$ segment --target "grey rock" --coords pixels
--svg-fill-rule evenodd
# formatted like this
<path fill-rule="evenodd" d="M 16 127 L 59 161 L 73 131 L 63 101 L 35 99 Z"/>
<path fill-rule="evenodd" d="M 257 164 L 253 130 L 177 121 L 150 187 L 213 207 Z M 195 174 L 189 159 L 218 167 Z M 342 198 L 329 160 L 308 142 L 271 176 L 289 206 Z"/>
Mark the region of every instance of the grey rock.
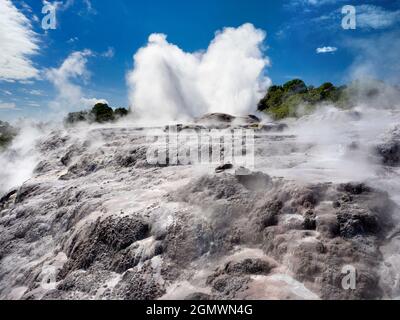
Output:
<path fill-rule="evenodd" d="M 377 154 L 380 158 L 383 164 L 389 166 L 396 166 L 394 167 L 400 166 L 400 128 L 398 127 L 389 132 L 385 140 L 380 144 L 376 146 L 375 150 Z"/>

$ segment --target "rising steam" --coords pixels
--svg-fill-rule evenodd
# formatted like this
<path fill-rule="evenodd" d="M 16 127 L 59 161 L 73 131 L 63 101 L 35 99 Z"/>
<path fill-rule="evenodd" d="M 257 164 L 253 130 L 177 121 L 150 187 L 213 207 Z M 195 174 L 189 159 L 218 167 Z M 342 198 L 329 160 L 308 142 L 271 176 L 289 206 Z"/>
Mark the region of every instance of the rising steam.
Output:
<path fill-rule="evenodd" d="M 186 53 L 175 45 L 169 43 L 165 34 L 153 34 L 149 36 L 148 44 L 137 52 L 134 57 L 134 68 L 128 75 L 129 94 L 130 102 L 134 108 L 136 115 L 146 119 L 162 119 L 166 120 L 185 119 L 201 115 L 208 112 L 222 112 L 237 115 L 243 115 L 255 111 L 257 103 L 265 92 L 272 81 L 262 73 L 269 64 L 269 59 L 263 55 L 262 45 L 266 35 L 264 31 L 257 29 L 251 24 L 245 24 L 237 28 L 226 28 L 218 32 L 205 52 Z"/>
<path fill-rule="evenodd" d="M 0 166 L 2 169 L 0 172 L 0 196 L 11 189 L 19 186 L 31 178 L 35 167 L 40 159 L 40 155 L 36 149 L 36 145 L 39 139 L 44 136 L 49 132 L 50 128 L 33 123 L 27 120 L 22 120 L 17 123 L 17 127 L 20 129 L 19 133 L 13 141 L 10 147 L 5 151 L 0 153 Z"/>

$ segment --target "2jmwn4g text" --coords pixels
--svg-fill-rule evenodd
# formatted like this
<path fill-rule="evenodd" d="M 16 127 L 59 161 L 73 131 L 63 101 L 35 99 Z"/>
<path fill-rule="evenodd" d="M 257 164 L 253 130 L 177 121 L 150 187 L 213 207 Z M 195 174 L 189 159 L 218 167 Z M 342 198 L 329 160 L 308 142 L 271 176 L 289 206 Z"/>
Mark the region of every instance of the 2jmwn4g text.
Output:
<path fill-rule="evenodd" d="M 176 318 L 182 315 L 202 316 L 203 315 L 253 315 L 253 305 L 232 305 L 228 304 L 202 305 L 190 305 L 190 307 L 178 307 L 158 306 L 155 304 L 146 308 L 146 315 L 151 316 L 149 315 L 170 316 Z"/>

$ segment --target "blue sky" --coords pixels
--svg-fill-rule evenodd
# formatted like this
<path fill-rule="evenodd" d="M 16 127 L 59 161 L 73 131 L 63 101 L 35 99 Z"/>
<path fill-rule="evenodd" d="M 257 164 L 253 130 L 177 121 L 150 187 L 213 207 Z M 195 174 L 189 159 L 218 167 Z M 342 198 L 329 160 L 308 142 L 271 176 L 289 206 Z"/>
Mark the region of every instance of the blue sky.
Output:
<path fill-rule="evenodd" d="M 43 1 L 34 0 L 0 0 L 8 9 L 0 12 L 0 16 L 12 13 L 11 5 L 30 21 L 17 20 L 15 30 L 8 30 L 8 24 L 0 24 L 0 37 L 15 32 L 14 39 L 25 31 L 35 44 L 36 48 L 8 46 L 4 40 L 0 42 L 0 61 L 9 52 L 15 56 L 17 52 L 24 61 L 15 60 L 15 68 L 27 67 L 26 72 L 15 74 L 0 66 L 0 120 L 11 121 L 21 117 L 45 118 L 58 94 L 55 84 L 48 78 L 49 70 L 57 70 L 73 52 L 91 52 L 81 57 L 85 62 L 84 70 L 76 75 L 73 82 L 86 96 L 106 99 L 112 107 L 129 106 L 126 79 L 127 72 L 133 68 L 133 56 L 137 50 L 145 45 L 150 34 L 155 33 L 167 34 L 169 41 L 188 53 L 206 49 L 217 31 L 225 27 L 237 27 L 245 23 L 252 23 L 256 28 L 266 30 L 265 53 L 271 60 L 271 66 L 264 71 L 273 83 L 282 83 L 294 77 L 300 77 L 309 84 L 316 85 L 329 81 L 339 84 L 348 82 L 350 73 L 366 62 L 368 70 L 374 70 L 372 75 L 393 82 L 399 79 L 390 72 L 396 73 L 399 68 L 392 63 L 400 53 L 397 39 L 400 29 L 400 1 L 298 0 L 284 1 L 246 0 L 208 0 L 196 1 L 174 0 L 152 0 L 146 1 L 124 0 L 68 0 L 58 3 L 56 30 L 43 30 L 41 26 Z M 344 30 L 341 26 L 342 15 L 341 10 L 344 5 L 354 5 L 357 9 L 357 30 Z M 317 53 L 317 48 L 332 48 L 333 52 Z"/>

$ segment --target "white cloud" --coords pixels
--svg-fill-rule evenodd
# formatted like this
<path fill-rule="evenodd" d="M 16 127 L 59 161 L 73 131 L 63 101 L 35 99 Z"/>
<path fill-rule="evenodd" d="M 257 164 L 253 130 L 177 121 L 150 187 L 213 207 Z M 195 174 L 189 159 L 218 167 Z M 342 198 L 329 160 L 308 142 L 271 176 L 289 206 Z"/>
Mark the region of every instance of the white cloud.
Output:
<path fill-rule="evenodd" d="M 84 5 L 85 4 L 87 12 L 91 14 L 97 14 L 97 12 L 94 8 L 91 2 L 91 0 L 83 0 Z"/>
<path fill-rule="evenodd" d="M 55 7 L 59 10 L 64 11 L 75 5 L 76 1 L 74 0 L 59 1 L 55 1 L 43 0 L 43 5 L 49 5 Z M 84 13 L 93 14 L 97 14 L 97 12 L 93 6 L 91 0 L 80 0 L 79 2 L 84 5 L 84 9 L 79 12 L 79 15 L 83 15 Z"/>
<path fill-rule="evenodd" d="M 346 1 L 348 0 L 288 0 L 286 4 L 286 6 L 292 7 L 301 6 L 314 6 L 314 7 L 326 5 L 331 5 Z"/>
<path fill-rule="evenodd" d="M 356 7 L 356 29 L 366 29 L 367 31 L 374 30 L 381 30 L 390 28 L 396 25 L 400 24 L 400 10 L 390 11 L 378 6 L 372 5 L 360 5 Z M 314 24 L 318 24 L 319 30 L 323 28 L 332 29 L 341 27 L 340 22 L 343 16 L 340 8 L 333 11 L 325 14 L 316 18 L 310 19 Z"/>
<path fill-rule="evenodd" d="M 15 103 L 5 103 L 0 101 L 0 110 L 17 110 L 16 105 Z"/>
<path fill-rule="evenodd" d="M 3 94 L 8 95 L 12 95 L 12 92 L 11 92 L 7 90 L 2 90 Z"/>
<path fill-rule="evenodd" d="M 64 111 L 69 110 L 80 109 L 93 106 L 97 102 L 101 101 L 103 102 L 106 100 L 93 98 L 87 98 L 83 95 L 81 86 L 73 81 L 79 79 L 85 81 L 90 78 L 90 73 L 86 67 L 88 57 L 93 55 L 90 50 L 76 51 L 69 55 L 59 68 L 50 69 L 46 71 L 46 77 L 55 87 L 58 93 L 57 98 L 51 102 L 50 107 L 56 110 Z"/>
<path fill-rule="evenodd" d="M 13 4 L 10 0 L 0 0 L 0 81 L 10 81 L 38 78 L 39 72 L 30 60 L 31 56 L 38 53 L 38 36 L 33 30 L 30 22 Z"/>
<path fill-rule="evenodd" d="M 245 24 L 237 28 L 226 28 L 216 34 L 206 51 L 191 53 L 184 52 L 178 47 L 167 42 L 165 34 L 154 34 L 150 35 L 147 46 L 140 49 L 134 56 L 134 68 L 128 75 L 127 79 L 130 90 L 129 97 L 135 113 L 150 119 L 176 119 L 201 115 L 207 112 L 223 112 L 240 115 L 255 112 L 257 103 L 271 82 L 264 74 L 264 70 L 269 64 L 269 59 L 265 57 L 262 50 L 263 42 L 266 36 L 265 32 L 256 28 L 251 24 Z"/>
<path fill-rule="evenodd" d="M 21 4 L 21 5 L 23 9 L 24 10 L 30 13 L 32 13 L 32 9 L 26 2 L 22 1 Z"/>
<path fill-rule="evenodd" d="M 28 105 L 32 107 L 40 107 L 40 104 L 36 102 L 28 102 Z"/>
<path fill-rule="evenodd" d="M 53 1 L 43 0 L 42 2 L 44 6 L 49 6 L 57 9 L 58 10 L 64 11 L 68 9 L 73 5 L 75 1 L 73 0 L 66 0 L 65 2 L 61 1 Z"/>
<path fill-rule="evenodd" d="M 299 79 L 303 78 L 299 75 L 285 75 L 284 78 L 292 80 L 295 79 Z"/>
<path fill-rule="evenodd" d="M 400 22 L 400 10 L 394 11 L 389 11 L 377 6 L 373 5 L 360 5 L 356 7 L 357 13 L 357 27 L 372 29 L 383 29 L 388 28 Z"/>
<path fill-rule="evenodd" d="M 34 81 L 30 80 L 20 80 L 19 83 L 26 85 L 31 85 L 35 83 Z"/>
<path fill-rule="evenodd" d="M 24 93 L 36 96 L 43 96 L 44 94 L 44 92 L 40 90 L 32 89 L 27 89 L 23 88 L 19 91 L 25 92 Z"/>
<path fill-rule="evenodd" d="M 79 39 L 78 37 L 73 37 L 71 38 L 67 41 L 67 43 L 71 44 L 80 40 Z"/>
<path fill-rule="evenodd" d="M 304 2 L 311 5 L 317 6 L 330 4 L 334 4 L 345 1 L 343 0 L 305 0 Z"/>
<path fill-rule="evenodd" d="M 338 49 L 335 47 L 328 46 L 324 46 L 324 47 L 317 48 L 316 51 L 317 54 L 329 53 L 333 53 L 337 51 Z"/>
<path fill-rule="evenodd" d="M 113 58 L 115 54 L 115 49 L 112 47 L 108 47 L 107 51 L 104 52 L 100 55 L 106 58 Z"/>
<path fill-rule="evenodd" d="M 42 96 L 43 94 L 44 93 L 40 90 L 39 90 L 31 89 L 33 90 L 29 90 L 28 93 L 32 95 L 38 96 Z"/>
<path fill-rule="evenodd" d="M 61 4 L 64 10 L 68 9 L 70 7 L 74 4 L 74 0 L 66 0 L 65 2 L 61 2 Z"/>

